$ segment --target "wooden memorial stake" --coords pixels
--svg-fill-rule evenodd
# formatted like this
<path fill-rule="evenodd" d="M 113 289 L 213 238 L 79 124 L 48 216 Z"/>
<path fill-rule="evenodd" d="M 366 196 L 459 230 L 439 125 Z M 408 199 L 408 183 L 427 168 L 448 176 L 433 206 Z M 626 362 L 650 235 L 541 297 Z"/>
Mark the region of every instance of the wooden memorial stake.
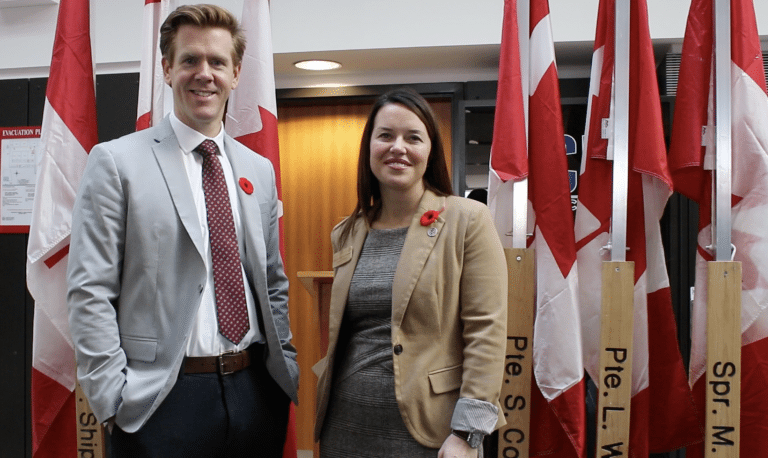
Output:
<path fill-rule="evenodd" d="M 708 262 L 707 330 L 706 417 L 705 458 L 738 458 L 739 454 L 740 415 L 741 335 L 741 262 Z"/>
<path fill-rule="evenodd" d="M 106 457 L 104 435 L 104 428 L 98 421 L 93 413 L 79 383 L 77 383 L 75 395 L 76 397 L 76 411 L 77 457 L 80 458 L 102 458 Z"/>
<path fill-rule="evenodd" d="M 599 377 L 596 381 L 598 397 L 597 424 L 597 445 L 598 457 L 608 452 L 608 456 L 628 456 L 630 429 L 630 412 L 632 377 L 634 312 L 633 307 L 634 281 L 634 262 L 604 262 L 602 268 L 602 313 L 599 368 Z"/>
<path fill-rule="evenodd" d="M 532 249 L 509 248 L 504 250 L 506 255 L 509 282 L 508 287 L 508 323 L 504 383 L 501 390 L 501 400 L 502 408 L 507 424 L 499 429 L 498 458 L 529 458 L 530 404 L 531 398 L 533 329 L 535 300 L 534 253 Z"/>

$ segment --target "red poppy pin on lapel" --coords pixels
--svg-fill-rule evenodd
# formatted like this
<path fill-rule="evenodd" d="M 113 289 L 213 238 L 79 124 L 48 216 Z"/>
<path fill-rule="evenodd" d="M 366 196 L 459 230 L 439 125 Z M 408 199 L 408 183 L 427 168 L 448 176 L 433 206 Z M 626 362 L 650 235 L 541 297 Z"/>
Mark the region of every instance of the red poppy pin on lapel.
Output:
<path fill-rule="evenodd" d="M 239 184 L 242 189 L 245 193 L 249 195 L 252 194 L 252 193 L 254 189 L 252 183 L 247 179 L 243 177 L 239 179 Z"/>
<path fill-rule="evenodd" d="M 435 222 L 440 214 L 445 208 L 444 206 L 441 210 L 429 210 L 425 212 L 422 216 L 419 223 L 423 226 L 429 226 Z M 431 227 L 427 232 L 427 236 L 433 237 L 437 235 L 438 231 L 436 227 Z"/>
<path fill-rule="evenodd" d="M 439 215 L 442 210 L 437 211 L 435 210 L 429 210 L 423 214 L 420 220 L 420 224 L 423 226 L 428 226 L 435 222 Z"/>

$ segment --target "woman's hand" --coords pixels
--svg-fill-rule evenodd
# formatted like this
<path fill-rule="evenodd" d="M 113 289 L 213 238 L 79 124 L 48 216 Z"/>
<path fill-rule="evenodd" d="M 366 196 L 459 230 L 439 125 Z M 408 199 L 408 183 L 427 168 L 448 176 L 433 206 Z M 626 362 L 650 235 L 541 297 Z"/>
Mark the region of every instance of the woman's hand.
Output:
<path fill-rule="evenodd" d="M 443 443 L 438 454 L 438 458 L 478 458 L 478 450 L 470 447 L 467 441 L 452 434 L 450 434 Z"/>

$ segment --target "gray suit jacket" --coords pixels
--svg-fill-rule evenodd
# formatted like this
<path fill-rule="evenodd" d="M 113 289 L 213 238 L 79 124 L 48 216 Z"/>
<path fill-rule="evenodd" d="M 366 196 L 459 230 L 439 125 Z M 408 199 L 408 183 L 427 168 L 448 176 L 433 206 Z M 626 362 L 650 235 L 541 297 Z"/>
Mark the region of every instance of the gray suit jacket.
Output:
<path fill-rule="evenodd" d="M 186 343 L 199 306 L 206 277 L 203 256 L 203 237 L 177 139 L 167 116 L 158 126 L 98 145 L 91 151 L 75 202 L 68 270 L 68 298 L 71 332 L 76 354 L 79 380 L 99 421 L 116 416 L 116 423 L 126 432 L 134 432 L 142 426 L 173 387 L 185 355 Z M 298 370 L 288 320 L 288 284 L 279 250 L 278 207 L 274 170 L 268 161 L 225 134 L 224 145 L 237 182 L 242 177 L 247 178 L 255 188 L 250 196 L 238 187 L 239 208 L 244 230 L 242 235 L 246 256 L 244 266 L 249 286 L 256 300 L 261 330 L 266 339 L 266 365 L 271 375 L 293 401 L 297 402 Z"/>

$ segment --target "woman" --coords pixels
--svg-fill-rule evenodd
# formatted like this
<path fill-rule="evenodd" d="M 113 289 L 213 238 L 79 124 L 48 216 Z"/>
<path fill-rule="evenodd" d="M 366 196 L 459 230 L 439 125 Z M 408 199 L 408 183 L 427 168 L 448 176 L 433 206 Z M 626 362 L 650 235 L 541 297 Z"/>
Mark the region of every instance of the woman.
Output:
<path fill-rule="evenodd" d="M 487 208 L 478 202 L 453 196 L 435 116 L 427 103 L 416 91 L 400 89 L 384 94 L 375 102 L 363 132 L 358 167 L 358 203 L 353 212 L 332 231 L 334 276 L 329 317 L 329 344 L 327 356 L 316 366 L 319 377 L 316 439 L 320 439 L 320 456 L 441 457 L 475 457 L 482 437 L 504 423 L 498 402 L 505 354 L 507 277 L 503 251 Z"/>

